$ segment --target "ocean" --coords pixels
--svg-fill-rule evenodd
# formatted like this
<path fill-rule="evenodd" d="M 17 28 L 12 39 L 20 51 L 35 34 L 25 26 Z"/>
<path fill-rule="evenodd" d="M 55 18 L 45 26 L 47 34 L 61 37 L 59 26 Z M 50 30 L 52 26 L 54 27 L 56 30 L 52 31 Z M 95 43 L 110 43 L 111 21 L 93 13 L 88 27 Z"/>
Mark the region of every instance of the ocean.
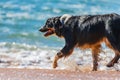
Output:
<path fill-rule="evenodd" d="M 99 14 L 116 13 L 120 14 L 120 9 L 119 4 L 120 6 L 120 1 L 118 0 L 74 0 L 76 1 L 70 0 L 0 0 L 0 49 L 0 67 L 13 67 L 22 68 L 29 67 L 36 68 L 34 67 L 41 68 L 50 68 L 54 56 L 64 45 L 64 39 L 61 39 L 55 36 L 51 36 L 47 38 L 44 37 L 42 33 L 38 31 L 45 23 L 46 20 L 51 17 L 58 16 L 65 14 L 78 15 L 82 15 L 91 14 L 89 15 Z M 80 65 L 85 64 L 92 63 L 91 52 L 90 54 L 89 50 L 84 51 L 76 49 L 73 53 L 79 53 L 72 56 L 77 56 L 77 60 L 75 60 L 76 63 L 81 61 Z M 105 47 L 104 50 L 109 52 L 106 57 L 103 52 L 103 55 L 106 60 L 102 63 L 106 64 L 114 55 L 112 51 Z M 86 59 L 87 56 L 88 57 L 89 55 L 89 59 Z M 112 68 L 115 69 L 119 69 L 117 68 Z M 84 56 L 85 60 L 84 62 Z M 113 54 L 108 54 L 111 53 Z"/>

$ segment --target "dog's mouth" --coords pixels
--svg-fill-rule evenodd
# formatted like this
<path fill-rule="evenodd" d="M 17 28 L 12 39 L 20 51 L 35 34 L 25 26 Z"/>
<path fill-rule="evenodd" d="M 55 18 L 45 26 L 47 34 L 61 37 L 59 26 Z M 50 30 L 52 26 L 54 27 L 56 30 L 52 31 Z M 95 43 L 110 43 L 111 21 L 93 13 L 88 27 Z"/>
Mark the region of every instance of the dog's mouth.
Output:
<path fill-rule="evenodd" d="M 50 29 L 46 32 L 45 32 L 44 36 L 47 37 L 53 34 L 54 34 L 54 30 L 52 29 Z"/>
<path fill-rule="evenodd" d="M 55 33 L 55 30 L 52 28 L 48 28 L 50 29 L 40 29 L 40 31 L 45 33 L 44 36 L 47 37 Z"/>

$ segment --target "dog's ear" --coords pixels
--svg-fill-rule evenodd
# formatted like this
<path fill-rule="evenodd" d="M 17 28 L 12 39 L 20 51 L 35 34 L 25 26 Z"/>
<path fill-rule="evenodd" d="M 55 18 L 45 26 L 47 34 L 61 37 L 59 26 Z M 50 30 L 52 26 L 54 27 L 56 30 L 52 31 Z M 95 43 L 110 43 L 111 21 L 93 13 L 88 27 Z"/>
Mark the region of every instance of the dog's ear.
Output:
<path fill-rule="evenodd" d="M 63 28 L 63 25 L 58 17 L 57 19 L 56 17 L 55 22 L 55 26 L 59 28 L 59 29 Z"/>
<path fill-rule="evenodd" d="M 61 36 L 61 29 L 63 28 L 62 24 L 59 19 L 60 18 L 55 18 L 54 20 L 54 24 L 55 32 L 57 36 Z"/>
<path fill-rule="evenodd" d="M 60 24 L 60 20 L 57 18 L 55 18 L 55 24 Z"/>

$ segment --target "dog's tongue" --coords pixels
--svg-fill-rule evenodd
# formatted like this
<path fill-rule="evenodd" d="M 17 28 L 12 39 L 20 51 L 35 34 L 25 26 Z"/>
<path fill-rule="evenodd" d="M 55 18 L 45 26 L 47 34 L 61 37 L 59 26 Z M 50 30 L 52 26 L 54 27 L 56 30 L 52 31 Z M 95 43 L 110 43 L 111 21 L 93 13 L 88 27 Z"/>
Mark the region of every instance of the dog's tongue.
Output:
<path fill-rule="evenodd" d="M 43 35 L 46 37 L 54 33 L 53 32 L 53 31 L 50 30 L 48 31 Z"/>

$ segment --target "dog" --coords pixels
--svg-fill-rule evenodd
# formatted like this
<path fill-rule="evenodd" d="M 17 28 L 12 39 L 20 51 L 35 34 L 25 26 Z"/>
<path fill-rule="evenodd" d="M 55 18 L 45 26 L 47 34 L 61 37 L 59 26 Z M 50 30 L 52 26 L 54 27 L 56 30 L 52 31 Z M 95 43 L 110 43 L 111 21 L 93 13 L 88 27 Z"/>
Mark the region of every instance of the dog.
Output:
<path fill-rule="evenodd" d="M 57 63 L 58 60 L 63 57 L 67 57 L 72 54 L 74 48 L 77 47 L 81 48 L 82 49 L 87 49 L 87 48 L 91 49 L 92 53 L 93 63 L 93 71 L 97 71 L 98 63 L 98 56 L 101 51 L 101 44 L 103 41 L 106 45 L 107 46 L 114 51 L 115 55 L 113 59 L 106 65 L 109 67 L 115 66 L 114 65 L 114 63 L 117 63 L 120 57 L 120 15 L 115 13 L 110 13 L 112 14 L 94 15 L 87 15 L 75 16 L 67 14 L 65 14 L 61 16 L 53 17 L 48 19 L 45 24 L 39 31 L 43 32 L 45 37 L 47 37 L 53 34 L 55 34 L 59 37 L 63 37 L 65 40 L 65 46 L 55 55 L 53 63 L 53 68 L 55 68 L 58 66 Z"/>

